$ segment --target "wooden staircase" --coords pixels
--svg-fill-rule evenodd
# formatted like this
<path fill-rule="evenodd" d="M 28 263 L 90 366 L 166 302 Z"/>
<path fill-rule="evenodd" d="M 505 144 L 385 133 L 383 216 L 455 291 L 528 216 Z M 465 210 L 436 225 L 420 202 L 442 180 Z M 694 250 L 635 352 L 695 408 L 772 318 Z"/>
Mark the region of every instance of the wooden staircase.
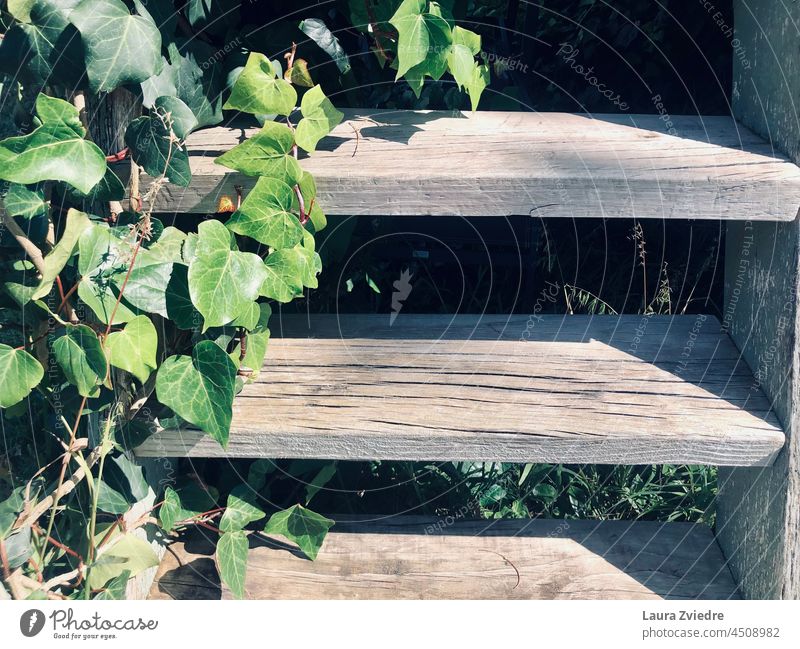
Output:
<path fill-rule="evenodd" d="M 791 418 L 773 375 L 755 377 L 751 367 L 763 358 L 775 314 L 740 309 L 722 324 L 713 316 L 523 316 L 493 315 L 419 316 L 346 315 L 274 316 L 266 370 L 237 397 L 229 447 L 225 450 L 195 430 L 161 430 L 136 450 L 138 457 L 293 458 L 602 463 L 615 464 L 678 463 L 747 467 L 761 475 L 786 468 L 784 422 Z M 338 128 L 303 165 L 317 177 L 319 200 L 329 214 L 376 216 L 424 215 L 716 219 L 729 222 L 727 296 L 750 305 L 770 290 L 737 283 L 742 237 L 764 222 L 749 265 L 763 267 L 764 237 L 792 227 L 800 205 L 800 170 L 769 143 L 729 117 L 673 117 L 670 130 L 658 117 L 516 113 L 458 114 L 352 110 Z M 279 540 L 252 542 L 247 593 L 256 598 L 725 598 L 738 596 L 736 581 L 753 583 L 742 567 L 748 563 L 725 529 L 739 526 L 726 482 L 722 494 L 724 554 L 710 528 L 682 523 L 561 521 L 451 521 L 404 517 L 338 520 L 315 563 L 307 561 Z M 189 140 L 194 180 L 187 190 L 166 185 L 158 197 L 157 212 L 214 212 L 218 197 L 254 180 L 214 165 L 213 158 L 240 141 L 247 129 L 220 127 L 196 132 Z M 227 596 L 213 570 L 213 548 L 200 532 L 175 546 L 162 563 L 150 597 L 206 598 Z M 796 326 L 794 305 L 785 316 Z M 770 596 L 754 587 L 746 595 Z M 741 491 L 743 473 L 732 473 Z M 792 267 L 795 256 L 779 262 Z"/>

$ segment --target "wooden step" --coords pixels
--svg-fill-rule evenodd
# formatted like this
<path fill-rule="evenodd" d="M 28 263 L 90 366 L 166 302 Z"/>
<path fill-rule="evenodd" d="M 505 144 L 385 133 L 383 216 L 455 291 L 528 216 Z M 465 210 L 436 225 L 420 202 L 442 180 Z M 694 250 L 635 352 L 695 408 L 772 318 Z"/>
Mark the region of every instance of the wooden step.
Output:
<path fill-rule="evenodd" d="M 554 113 L 488 112 L 464 113 L 369 110 L 347 110 L 343 121 L 302 166 L 316 176 L 321 207 L 330 215 L 417 215 L 578 217 L 771 220 L 794 220 L 800 207 L 800 169 L 757 136 L 728 117 L 673 116 L 669 122 L 654 115 L 593 115 Z M 158 195 L 155 211 L 214 213 L 220 195 L 233 195 L 237 184 L 251 189 L 256 179 L 234 173 L 214 163 L 214 158 L 256 132 L 256 128 L 222 126 L 194 132 L 188 140 L 193 179 L 188 189 L 166 184 Z"/>
<path fill-rule="evenodd" d="M 769 465 L 785 441 L 782 429 L 744 361 L 715 318 L 708 316 L 436 316 L 400 314 L 392 324 L 389 315 L 324 315 L 281 317 L 277 313 L 270 324 L 273 336 L 261 376 L 237 395 L 228 449 L 195 430 L 160 430 L 135 451 L 140 456 L 315 458 L 407 460 L 610 463 L 615 464 L 676 463 L 732 465 Z"/>
<path fill-rule="evenodd" d="M 565 521 L 547 520 L 455 521 L 451 518 L 391 517 L 372 520 L 337 520 L 314 563 L 309 561 L 279 538 L 251 535 L 245 595 L 251 599 L 736 599 L 737 589 L 709 527 L 686 523 Z M 161 563 L 149 599 L 230 599 L 228 588 L 221 587 L 213 561 L 213 534 L 199 530 L 190 534 L 188 539 L 172 545 Z"/>

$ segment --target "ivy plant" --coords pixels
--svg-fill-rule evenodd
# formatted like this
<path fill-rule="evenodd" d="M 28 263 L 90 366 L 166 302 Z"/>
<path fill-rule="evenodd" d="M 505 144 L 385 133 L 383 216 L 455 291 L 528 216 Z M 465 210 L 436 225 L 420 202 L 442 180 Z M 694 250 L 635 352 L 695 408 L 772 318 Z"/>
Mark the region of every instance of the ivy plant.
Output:
<path fill-rule="evenodd" d="M 222 579 L 236 596 L 244 596 L 248 533 L 280 534 L 313 560 L 333 522 L 307 508 L 308 501 L 333 475 L 332 465 L 317 473 L 306 501 L 279 511 L 257 498 L 266 471 L 257 471 L 223 497 L 208 485 L 182 485 L 145 475 L 129 453 L 145 436 L 170 425 L 199 428 L 223 447 L 228 445 L 235 395 L 258 374 L 267 353 L 272 304 L 289 302 L 316 287 L 321 264 L 314 237 L 327 224 L 313 177 L 303 169 L 300 152 L 310 153 L 344 119 L 298 51 L 310 44 L 328 57 L 343 77 L 353 72 L 336 35 L 316 16 L 294 23 L 286 41 L 264 54 L 237 37 L 236 17 L 247 10 L 231 2 L 147 3 L 136 0 L 30 0 L 0 4 L 5 33 L 0 43 L 0 72 L 7 73 L 3 95 L 16 101 L 17 132 L 0 141 L 0 248 L 0 416 L 5 430 L 20 429 L 19 444 L 36 443 L 36 464 L 0 505 L 0 558 L 4 588 L 15 598 L 58 597 L 119 598 L 128 580 L 158 561 L 151 547 L 136 531 L 154 527 L 167 536 L 188 526 L 199 526 L 218 534 L 217 562 Z M 343 3 L 356 28 L 372 35 L 376 56 L 419 92 L 426 78 L 440 79 L 448 70 L 475 106 L 488 80 L 488 69 L 476 61 L 481 38 L 455 25 L 450 5 L 418 0 L 376 2 Z M 153 211 L 165 186 L 189 187 L 193 176 L 186 140 L 194 130 L 220 123 L 226 115 L 261 124 L 258 133 L 216 158 L 219 165 L 258 179 L 246 196 L 225 197 L 218 212 L 188 224 Z M 122 91 L 136 99 L 125 124 L 117 124 L 126 146 L 120 151 L 106 150 L 90 127 L 93 107 L 102 107 Z"/>

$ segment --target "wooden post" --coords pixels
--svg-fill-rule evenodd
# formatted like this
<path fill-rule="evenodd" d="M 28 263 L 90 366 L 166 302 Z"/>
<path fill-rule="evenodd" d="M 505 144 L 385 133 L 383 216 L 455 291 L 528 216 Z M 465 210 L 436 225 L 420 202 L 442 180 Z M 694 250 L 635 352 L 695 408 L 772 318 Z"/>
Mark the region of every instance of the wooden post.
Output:
<path fill-rule="evenodd" d="M 744 597 L 800 599 L 800 372 L 798 298 L 798 264 L 800 245 L 800 220 L 789 223 L 729 222 L 726 261 L 726 296 L 723 323 L 755 375 L 755 385 L 768 395 L 787 433 L 787 444 L 772 468 L 721 468 L 718 505 L 717 536 Z M 736 118 L 774 144 L 775 148 L 791 156 L 796 162 L 800 160 L 800 56 L 798 52 L 800 5 L 766 0 L 735 0 L 735 33 L 731 39 L 734 68 L 733 109 Z"/>

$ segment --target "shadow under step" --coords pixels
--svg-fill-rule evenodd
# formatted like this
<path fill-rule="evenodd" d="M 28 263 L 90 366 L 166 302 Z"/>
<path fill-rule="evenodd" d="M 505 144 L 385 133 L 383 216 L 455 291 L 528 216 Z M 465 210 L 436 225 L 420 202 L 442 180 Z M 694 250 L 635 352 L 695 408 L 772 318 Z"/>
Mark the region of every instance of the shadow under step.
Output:
<path fill-rule="evenodd" d="M 248 599 L 725 599 L 738 598 L 736 586 L 710 529 L 700 524 L 655 522 L 527 520 L 473 521 L 404 516 L 337 520 L 315 561 L 310 561 L 279 538 L 251 535 L 245 590 Z M 231 599 L 231 593 L 220 583 L 214 563 L 214 535 L 197 528 L 170 547 L 160 566 L 148 599 Z"/>
<path fill-rule="evenodd" d="M 135 450 L 139 457 L 300 458 L 367 460 L 485 461 L 626 464 L 672 463 L 730 465 L 770 465 L 785 442 L 784 433 L 757 381 L 718 321 L 712 316 L 615 316 L 401 315 L 393 322 L 388 315 L 322 315 L 281 317 L 276 314 L 270 324 L 273 337 L 261 375 L 236 397 L 230 439 L 226 449 L 198 430 L 160 430 Z"/>

